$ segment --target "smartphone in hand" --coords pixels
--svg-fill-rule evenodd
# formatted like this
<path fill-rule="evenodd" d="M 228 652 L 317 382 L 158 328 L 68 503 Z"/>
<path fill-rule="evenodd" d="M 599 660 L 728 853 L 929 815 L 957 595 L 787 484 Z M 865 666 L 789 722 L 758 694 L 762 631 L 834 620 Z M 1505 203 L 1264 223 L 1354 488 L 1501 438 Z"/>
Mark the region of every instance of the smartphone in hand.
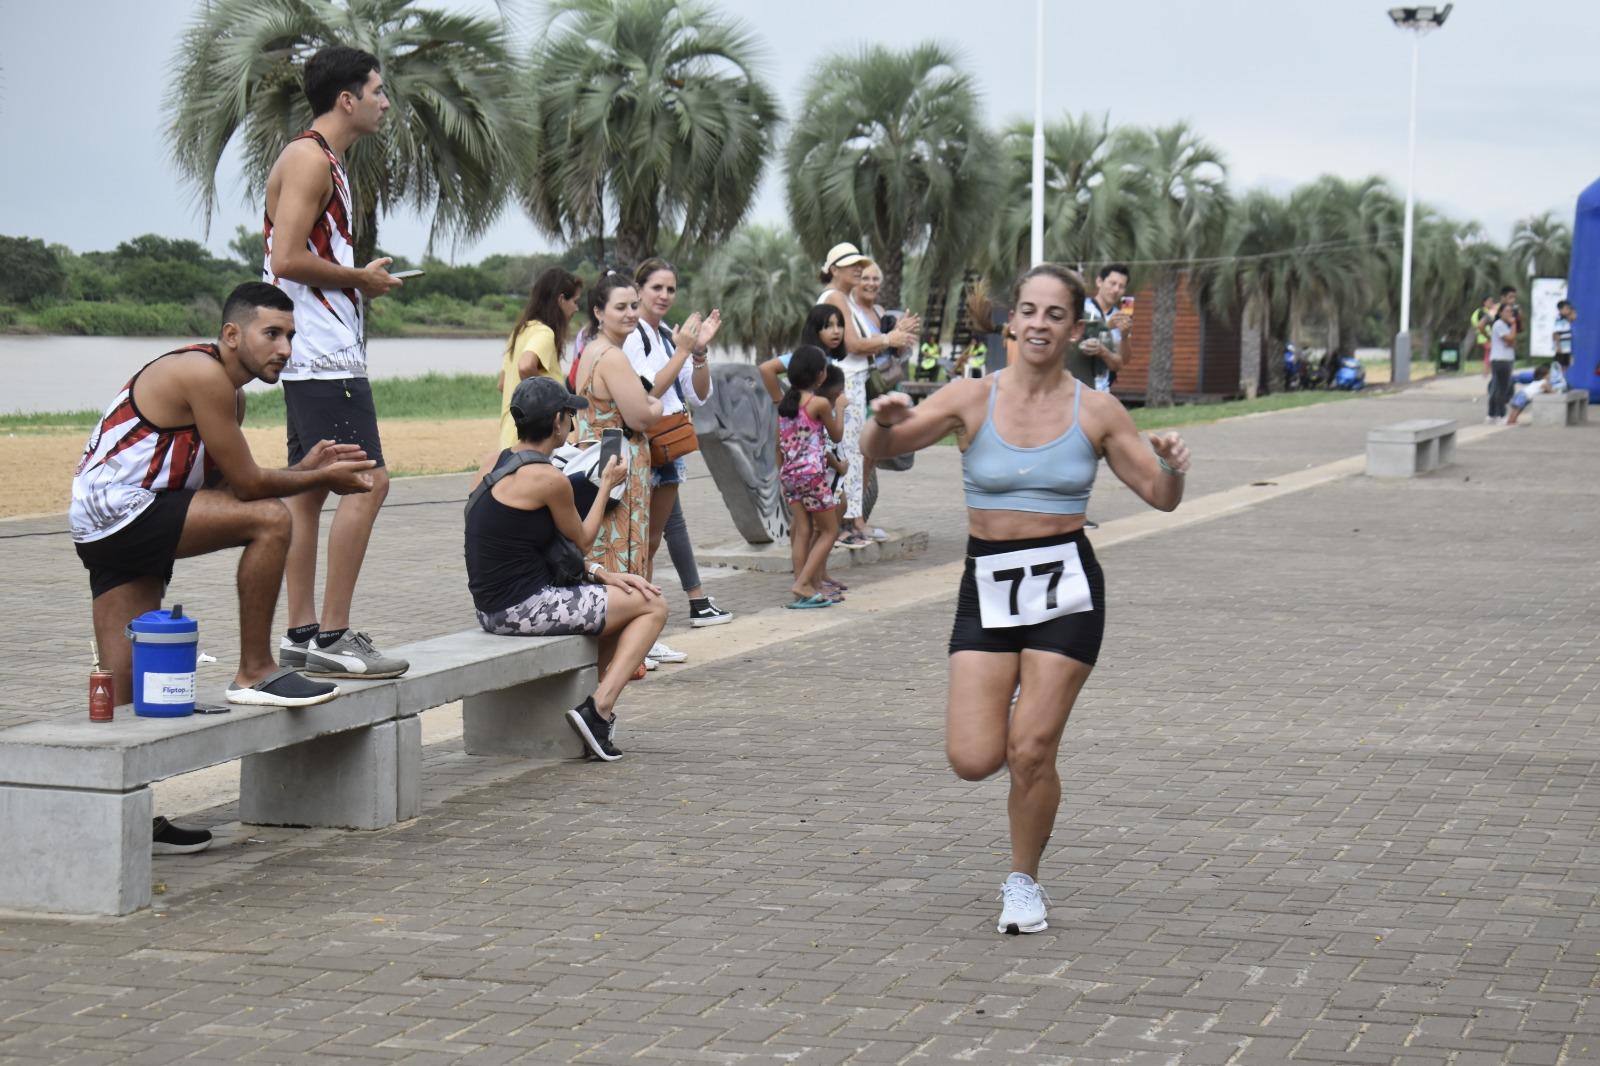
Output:
<path fill-rule="evenodd" d="M 411 269 L 391 273 L 391 276 L 399 279 L 409 279 L 423 276 L 425 271 L 421 269 Z"/>
<path fill-rule="evenodd" d="M 601 449 L 599 459 L 596 467 L 597 477 L 607 468 L 612 458 L 620 458 L 622 453 L 623 435 L 622 430 L 613 428 L 603 430 L 601 436 Z"/>

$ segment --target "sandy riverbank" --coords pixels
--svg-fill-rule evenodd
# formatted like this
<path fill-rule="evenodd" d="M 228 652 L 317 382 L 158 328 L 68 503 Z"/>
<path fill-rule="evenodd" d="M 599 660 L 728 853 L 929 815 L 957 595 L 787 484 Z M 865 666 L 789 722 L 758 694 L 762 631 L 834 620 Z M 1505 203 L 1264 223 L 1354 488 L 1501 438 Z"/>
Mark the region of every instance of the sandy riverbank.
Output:
<path fill-rule="evenodd" d="M 72 472 L 82 452 L 86 435 L 79 431 L 67 433 L 18 434 L 0 437 L 0 467 L 8 471 L 4 492 L 0 494 L 0 518 L 34 514 L 57 514 L 66 512 Z M 386 463 L 395 476 L 442 473 L 474 469 L 494 444 L 497 430 L 496 419 L 464 419 L 438 422 L 397 420 L 382 422 Z M 257 461 L 266 466 L 283 466 L 287 459 L 284 432 L 279 427 L 244 430 Z"/>

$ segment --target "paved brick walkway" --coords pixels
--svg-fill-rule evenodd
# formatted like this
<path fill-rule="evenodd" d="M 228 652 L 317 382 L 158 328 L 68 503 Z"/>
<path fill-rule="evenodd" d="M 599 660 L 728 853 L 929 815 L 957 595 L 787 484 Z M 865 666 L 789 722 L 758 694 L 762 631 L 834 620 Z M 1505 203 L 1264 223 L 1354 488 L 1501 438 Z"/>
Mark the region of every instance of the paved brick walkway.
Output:
<path fill-rule="evenodd" d="M 423 818 L 370 835 L 240 828 L 227 807 L 201 814 L 223 837 L 211 854 L 156 864 L 164 888 L 152 913 L 98 922 L 0 921 L 0 1057 L 59 1062 L 296 1062 L 311 1056 L 413 1062 L 978 1062 L 1542 1064 L 1600 1062 L 1600 923 L 1593 917 L 1600 799 L 1594 564 L 1596 429 L 1503 431 L 1459 450 L 1455 468 L 1405 484 L 1351 478 L 1102 552 L 1112 601 L 1106 653 L 1067 732 L 1062 818 L 1041 875 L 1055 900 L 1048 933 L 1008 939 L 991 932 L 1006 855 L 1003 781 L 960 783 L 943 766 L 941 729 L 948 608 L 903 610 L 739 659 L 661 671 L 628 697 L 623 762 L 607 767 L 469 758 L 453 743 L 429 749 Z M 1437 388 L 1192 429 L 1196 495 L 1358 453 L 1367 425 L 1439 410 L 1477 416 L 1465 397 Z M 379 534 L 375 560 L 394 576 L 364 585 L 381 631 L 402 639 L 461 627 L 457 501 L 435 481 L 403 486 L 404 517 L 406 537 Z M 55 536 L 0 542 L 18 574 L 0 602 L 44 617 L 0 671 L 0 701 L 11 721 L 76 704 L 33 695 L 60 686 L 55 656 L 86 600 Z M 947 513 L 954 454 L 944 450 L 886 486 L 883 520 L 931 529 L 930 562 L 956 557 L 961 516 Z M 712 579 L 719 598 L 746 612 L 779 600 L 783 578 L 743 574 Z M 184 597 L 222 619 L 227 565 L 185 577 Z M 689 514 L 706 538 L 729 532 L 700 481 Z M 1135 510 L 1105 475 L 1094 509 L 1104 521 Z M 896 563 L 867 580 L 914 574 L 920 563 Z"/>

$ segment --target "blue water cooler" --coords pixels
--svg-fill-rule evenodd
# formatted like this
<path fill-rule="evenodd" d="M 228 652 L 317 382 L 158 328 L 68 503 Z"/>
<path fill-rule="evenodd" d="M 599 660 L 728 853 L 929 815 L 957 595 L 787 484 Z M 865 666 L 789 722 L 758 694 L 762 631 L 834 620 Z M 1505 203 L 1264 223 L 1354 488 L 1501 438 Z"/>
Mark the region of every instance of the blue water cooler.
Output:
<path fill-rule="evenodd" d="M 181 717 L 194 713 L 198 648 L 198 622 L 183 615 L 182 605 L 175 605 L 171 609 L 146 612 L 129 623 L 124 633 L 132 644 L 132 681 L 135 715 L 150 717 Z"/>

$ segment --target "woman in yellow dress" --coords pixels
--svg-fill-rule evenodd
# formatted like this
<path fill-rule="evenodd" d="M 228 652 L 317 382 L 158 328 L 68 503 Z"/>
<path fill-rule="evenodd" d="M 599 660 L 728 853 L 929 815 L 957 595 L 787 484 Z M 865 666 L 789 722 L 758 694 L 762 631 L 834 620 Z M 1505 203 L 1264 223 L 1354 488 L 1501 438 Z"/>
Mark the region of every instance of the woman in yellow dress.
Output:
<path fill-rule="evenodd" d="M 537 375 L 561 380 L 560 354 L 565 346 L 571 321 L 578 307 L 582 284 L 580 279 L 564 269 L 553 267 L 541 273 L 532 286 L 529 298 L 508 340 L 497 385 L 501 395 L 499 433 L 499 447 L 504 450 L 517 442 L 517 431 L 509 412 L 510 400 L 518 384 L 524 379 Z"/>

